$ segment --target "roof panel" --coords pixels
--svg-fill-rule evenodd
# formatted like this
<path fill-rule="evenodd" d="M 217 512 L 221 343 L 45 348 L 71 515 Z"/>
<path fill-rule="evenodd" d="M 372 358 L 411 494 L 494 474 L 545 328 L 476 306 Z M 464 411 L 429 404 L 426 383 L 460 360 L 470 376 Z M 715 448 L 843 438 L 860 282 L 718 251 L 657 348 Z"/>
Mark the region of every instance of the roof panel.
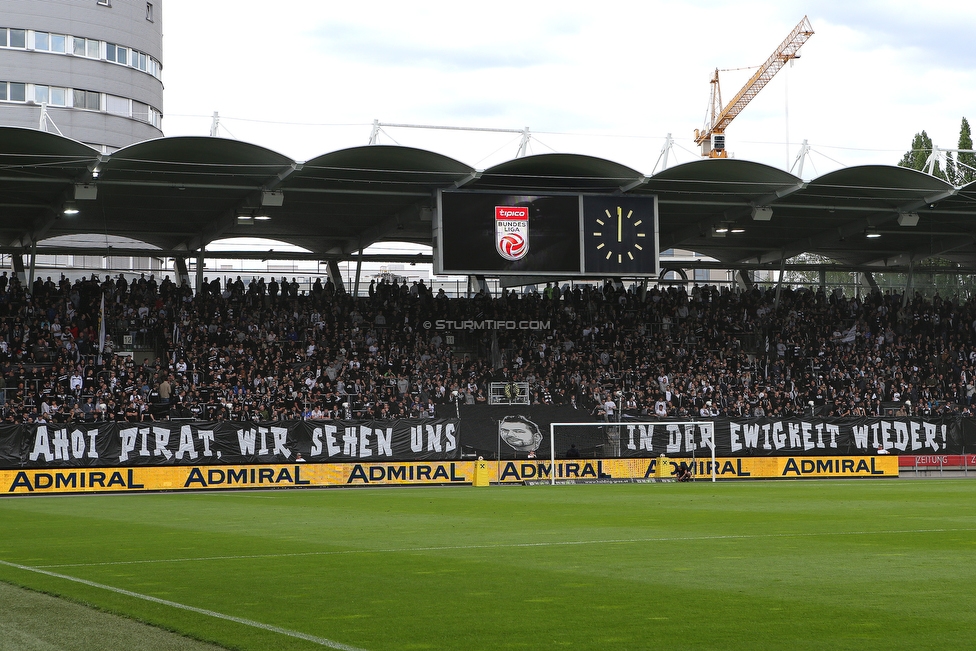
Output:
<path fill-rule="evenodd" d="M 166 249 L 231 236 L 266 237 L 299 244 L 313 251 L 310 257 L 328 257 L 386 239 L 431 243 L 430 203 L 437 188 L 461 187 L 484 190 L 584 192 L 627 192 L 659 196 L 661 248 L 686 248 L 732 264 L 745 262 L 775 269 L 780 258 L 804 251 L 822 254 L 849 264 L 893 264 L 934 255 L 972 261 L 976 252 L 976 183 L 957 190 L 942 181 L 913 170 L 888 166 L 865 166 L 832 172 L 805 184 L 795 176 L 769 166 L 733 159 L 703 160 L 674 167 L 648 178 L 628 167 L 605 159 L 568 154 L 546 154 L 512 160 L 478 174 L 468 165 L 433 152 L 398 146 L 371 145 L 326 153 L 299 166 L 282 154 L 246 143 L 218 138 L 166 138 L 139 143 L 103 158 L 81 143 L 31 129 L 0 128 L 0 244 L 22 246 L 31 240 L 86 232 L 130 236 Z M 96 200 L 78 201 L 81 212 L 76 218 L 59 218 L 61 204 L 100 160 Z M 244 210 L 265 212 L 272 220 L 245 226 L 237 223 L 236 214 Z M 271 187 L 284 191 L 282 206 L 261 206 L 261 190 Z M 744 232 L 715 238 L 714 227 L 722 223 L 738 225 Z M 754 221 L 752 210 L 757 204 L 773 208 L 770 221 Z M 902 212 L 918 213 L 917 225 L 898 218 Z M 866 240 L 867 230 L 880 231 L 881 238 Z"/>
<path fill-rule="evenodd" d="M 451 158 L 432 152 L 408 147 L 381 145 L 368 145 L 328 153 L 305 162 L 302 169 L 290 176 L 284 186 L 285 190 L 322 190 L 349 189 L 369 187 L 378 191 L 412 190 L 416 192 L 452 184 L 473 173 L 473 168 Z"/>
<path fill-rule="evenodd" d="M 466 187 L 472 189 L 495 190 L 501 189 L 510 190 L 613 192 L 644 179 L 643 175 L 631 168 L 615 162 L 600 158 L 573 154 L 554 153 L 522 157 L 494 166 L 483 171 L 478 179 Z"/>

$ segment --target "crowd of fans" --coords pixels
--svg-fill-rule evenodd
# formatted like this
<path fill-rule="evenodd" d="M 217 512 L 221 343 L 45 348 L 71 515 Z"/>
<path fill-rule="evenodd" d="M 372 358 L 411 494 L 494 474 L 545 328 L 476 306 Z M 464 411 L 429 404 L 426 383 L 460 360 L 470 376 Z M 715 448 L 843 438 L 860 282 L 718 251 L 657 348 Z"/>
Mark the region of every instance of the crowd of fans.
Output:
<path fill-rule="evenodd" d="M 2 418 L 5 423 L 143 421 L 176 417 L 209 420 L 255 420 L 419 417 L 487 402 L 491 383 L 528 388 L 529 403 L 571 406 L 610 421 L 625 415 L 654 418 L 835 416 L 852 417 L 896 413 L 922 417 L 973 413 L 976 354 L 976 302 L 876 292 L 857 298 L 816 290 L 736 290 L 696 285 L 689 293 L 682 287 L 548 286 L 541 292 L 451 298 L 420 283 L 371 282 L 367 296 L 357 298 L 320 279 L 306 292 L 284 278 L 206 282 L 196 294 L 168 279 L 91 276 L 78 281 L 38 279 L 29 289 L 5 273 L 0 278 L 0 347 Z M 155 352 L 141 363 L 117 350 L 121 339 Z"/>

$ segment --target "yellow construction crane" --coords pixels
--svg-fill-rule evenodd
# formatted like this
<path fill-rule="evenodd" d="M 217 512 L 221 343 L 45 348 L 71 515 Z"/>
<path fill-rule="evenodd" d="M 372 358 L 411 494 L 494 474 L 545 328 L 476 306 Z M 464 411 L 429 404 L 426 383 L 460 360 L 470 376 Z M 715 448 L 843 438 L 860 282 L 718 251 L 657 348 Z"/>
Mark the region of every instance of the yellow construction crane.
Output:
<path fill-rule="evenodd" d="M 712 158 L 727 158 L 724 132 L 728 125 L 787 62 L 800 57 L 798 51 L 814 32 L 808 18 L 805 16 L 780 45 L 758 69 L 731 101 L 723 109 L 719 81 L 719 70 L 716 69 L 711 80 L 710 119 L 701 130 L 695 129 L 695 141 L 702 147 L 702 155 Z"/>

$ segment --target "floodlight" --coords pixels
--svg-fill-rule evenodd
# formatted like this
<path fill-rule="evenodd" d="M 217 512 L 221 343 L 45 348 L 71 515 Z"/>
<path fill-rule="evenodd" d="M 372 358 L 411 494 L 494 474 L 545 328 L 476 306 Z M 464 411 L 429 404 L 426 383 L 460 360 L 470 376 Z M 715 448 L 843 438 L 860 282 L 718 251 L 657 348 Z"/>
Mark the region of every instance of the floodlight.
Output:
<path fill-rule="evenodd" d="M 261 205 L 266 206 L 279 207 L 283 205 L 283 192 L 279 190 L 280 191 L 262 191 Z"/>
<path fill-rule="evenodd" d="M 75 184 L 74 189 L 74 200 L 95 200 L 97 197 L 97 187 L 95 184 L 83 183 L 81 184 Z"/>
<path fill-rule="evenodd" d="M 755 207 L 752 211 L 752 219 L 755 221 L 770 221 L 772 218 L 773 212 L 772 208 L 768 207 Z"/>
<path fill-rule="evenodd" d="M 917 226 L 919 220 L 919 216 L 917 212 L 912 212 L 910 213 L 904 213 L 899 215 L 897 219 L 899 225 L 903 227 L 912 227 Z"/>

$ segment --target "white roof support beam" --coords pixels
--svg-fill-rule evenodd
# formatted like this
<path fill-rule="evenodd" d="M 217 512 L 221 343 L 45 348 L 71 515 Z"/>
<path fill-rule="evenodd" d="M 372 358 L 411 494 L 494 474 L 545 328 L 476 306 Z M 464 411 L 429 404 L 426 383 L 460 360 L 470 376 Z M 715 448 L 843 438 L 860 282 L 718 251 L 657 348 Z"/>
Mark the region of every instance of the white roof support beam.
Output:
<path fill-rule="evenodd" d="M 741 208 L 725 210 L 720 213 L 694 223 L 668 237 L 662 234 L 660 245 L 663 250 L 679 247 L 685 242 L 706 235 L 715 226 L 723 222 L 735 220 L 750 214 L 753 208 L 773 204 L 776 200 L 786 197 L 807 187 L 803 182 L 783 187 L 776 191 L 756 198 L 748 203 L 744 203 Z M 707 205 L 703 202 L 690 201 L 689 205 Z"/>
<path fill-rule="evenodd" d="M 346 244 L 342 248 L 342 254 L 346 256 L 366 248 L 389 234 L 403 230 L 404 222 L 413 222 L 412 215 L 417 214 L 426 207 L 430 207 L 428 202 L 418 202 L 399 211 L 395 214 L 352 237 L 346 240 Z"/>
<path fill-rule="evenodd" d="M 838 227 L 833 227 L 806 238 L 797 239 L 784 245 L 781 249 L 766 252 L 759 256 L 758 261 L 761 265 L 778 262 L 783 255 L 789 258 L 802 253 L 819 249 L 836 242 L 861 233 L 866 229 L 883 225 L 896 220 L 900 214 L 913 212 L 954 195 L 959 190 L 953 189 L 913 201 L 885 212 L 877 212 L 859 219 L 853 220 Z"/>

